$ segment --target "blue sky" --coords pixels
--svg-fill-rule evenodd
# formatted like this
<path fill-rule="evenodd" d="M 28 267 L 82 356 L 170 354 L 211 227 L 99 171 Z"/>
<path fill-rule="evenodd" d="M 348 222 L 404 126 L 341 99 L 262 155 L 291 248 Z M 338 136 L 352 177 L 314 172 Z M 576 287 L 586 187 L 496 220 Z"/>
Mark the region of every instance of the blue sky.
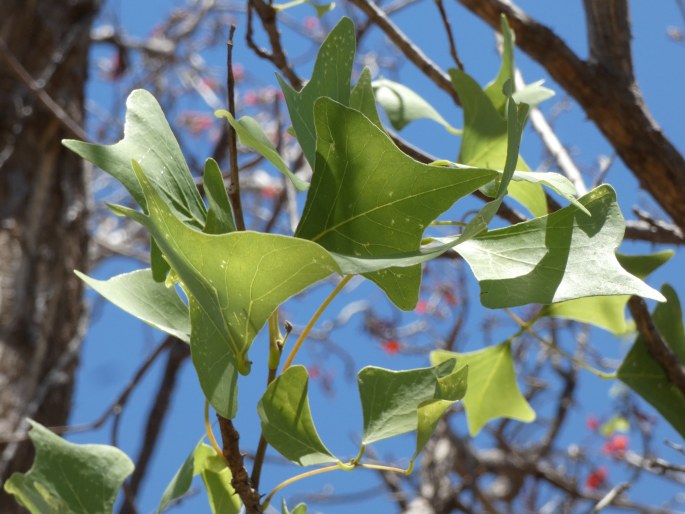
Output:
<path fill-rule="evenodd" d="M 140 362 L 164 336 L 89 293 L 87 297 L 93 304 L 93 318 L 83 350 L 71 423 L 77 424 L 94 420 L 126 384 Z M 685 151 L 685 94 L 685 45 L 670 40 L 665 33 L 668 26 L 684 27 L 675 2 L 649 2 L 631 1 L 636 75 L 654 117 L 678 148 Z M 204 431 L 202 421 L 203 398 L 189 360 L 180 373 L 171 411 L 140 497 L 141 513 L 154 511 L 165 485 Z M 334 375 L 334 396 L 314 385 L 310 392 L 315 421 L 324 440 L 338 455 L 353 456 L 362 423 L 355 383 L 346 378 L 344 365 L 334 358 L 327 360 L 327 370 Z M 456 3 L 446 3 L 454 29 L 459 52 L 468 72 L 483 85 L 493 78 L 499 66 L 492 30 Z M 611 148 L 574 103 L 555 119 L 554 129 L 583 170 L 592 168 L 598 155 L 611 155 Z M 528 0 L 517 3 L 530 14 L 548 25 L 582 56 L 587 53 L 581 2 L 544 2 Z M 437 12 L 431 2 L 405 10 L 394 20 L 444 70 L 453 65 L 442 38 L 434 35 L 442 30 Z M 579 404 L 574 407 L 574 420 L 562 438 L 565 443 L 598 444 L 587 437 L 584 422 L 588 415 L 604 416 L 613 409 L 608 384 L 587 373 L 581 373 Z M 360 317 L 335 334 L 335 340 L 357 359 L 357 369 L 366 363 L 399 369 L 428 364 L 425 356 L 387 356 L 376 341 L 360 333 Z M 122 449 L 133 458 L 137 454 L 141 431 L 165 361 L 161 359 L 138 387 L 124 415 L 120 432 Z M 135 2 L 131 0 L 107 1 L 104 19 L 110 20 L 113 12 L 128 32 L 143 37 L 163 18 L 162 13 L 181 2 Z M 359 470 L 352 473 L 338 472 L 310 479 L 284 491 L 285 497 L 330 488 L 335 493 L 351 493 L 380 483 L 372 472 Z M 237 422 L 244 448 L 255 449 L 259 431 L 254 405 L 261 394 L 259 387 L 265 382 L 264 366 L 255 365 L 253 374 L 241 386 L 241 411 Z M 459 139 L 427 121 L 419 121 L 404 130 L 403 135 L 418 146 L 441 158 L 454 159 L 458 151 Z M 437 89 L 408 62 L 393 79 L 401 81 L 426 97 L 453 125 L 460 126 L 461 115 L 444 92 Z M 648 208 L 654 205 L 618 159 L 605 179 L 617 189 L 626 217 L 633 204 Z M 243 41 L 245 26 L 239 23 L 234 60 L 242 63 L 257 81 L 276 86 L 272 67 L 254 57 Z M 477 286 L 471 277 L 468 287 L 473 302 L 464 348 L 471 350 L 482 346 L 481 323 L 488 312 L 477 304 Z M 380 290 L 365 282 L 337 300 L 321 320 L 331 318 L 348 302 L 364 298 L 380 306 L 386 302 Z M 683 298 L 685 294 L 683 258 L 679 256 L 649 280 L 656 288 L 669 279 Z M 316 304 L 331 288 L 318 287 L 309 298 L 287 306 L 297 325 L 305 323 Z M 590 342 L 609 357 L 620 358 L 630 345 L 593 329 Z M 103 279 L 144 265 L 129 259 L 113 258 L 90 273 Z M 264 492 L 301 470 L 269 462 L 263 480 Z M 539 163 L 543 148 L 530 129 L 525 132 L 522 153 L 533 168 Z M 657 502 L 666 497 L 668 489 L 656 491 L 651 480 L 643 480 L 633 489 L 636 499 Z M 516 59 L 527 82 L 547 77 L 543 70 L 519 51 Z M 107 106 L 111 88 L 93 72 L 88 97 Z M 396 444 L 379 446 L 379 453 L 397 458 L 410 454 L 411 438 Z M 383 497 L 353 506 L 361 511 L 395 512 Z M 109 425 L 102 430 L 69 437 L 78 442 L 109 442 Z M 192 513 L 209 511 L 201 494 L 171 512 Z M 222 51 L 208 52 L 204 57 L 220 74 L 225 60 Z M 549 78 L 546 84 L 557 91 L 557 96 L 542 107 L 548 115 L 565 95 Z M 349 505 L 312 505 L 311 512 L 349 512 Z M 306 42 L 286 36 L 284 40 L 294 55 L 309 48 Z M 646 253 L 652 250 L 648 244 L 628 244 L 622 249 L 627 253 Z M 264 362 L 263 337 L 253 345 L 253 362 Z M 197 99 L 189 98 L 181 109 L 211 110 Z M 340 6 L 326 16 L 324 22 L 330 26 L 344 14 Z M 306 5 L 288 12 L 295 19 L 313 14 Z M 383 41 L 375 34 L 360 49 L 366 52 Z M 669 427 L 660 428 L 658 438 L 679 439 Z M 493 343 L 513 332 L 510 325 L 495 333 Z M 95 49 L 95 59 L 111 54 L 111 49 Z M 298 70 L 303 77 L 309 75 L 309 63 Z M 466 430 L 462 416 L 455 422 L 462 432 Z M 208 151 L 200 141 L 194 149 Z M 305 365 L 312 355 L 304 353 Z"/>

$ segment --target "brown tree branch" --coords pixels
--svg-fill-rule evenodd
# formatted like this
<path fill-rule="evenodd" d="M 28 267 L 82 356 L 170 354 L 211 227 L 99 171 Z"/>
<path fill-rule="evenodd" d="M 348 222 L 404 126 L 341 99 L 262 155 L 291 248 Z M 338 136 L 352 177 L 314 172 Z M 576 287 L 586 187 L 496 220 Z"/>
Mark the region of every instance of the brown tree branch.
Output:
<path fill-rule="evenodd" d="M 685 159 L 663 133 L 652 117 L 645 105 L 637 84 L 633 81 L 617 80 L 616 69 L 623 69 L 626 63 L 625 50 L 619 68 L 607 68 L 601 63 L 583 61 L 555 34 L 547 27 L 537 22 L 512 3 L 504 0 L 458 0 L 465 6 L 497 30 L 501 14 L 506 15 L 512 28 L 516 33 L 518 46 L 545 67 L 555 81 L 575 98 L 614 148 L 642 185 L 656 200 L 679 227 L 685 230 L 685 202 L 682 202 L 681 193 L 685 188 Z M 620 48 L 624 48 L 625 44 L 618 43 L 619 50 L 601 50 L 599 27 L 591 30 L 595 37 L 596 55 L 600 56 L 604 53 L 621 54 Z M 619 30 L 626 25 L 622 22 L 613 30 Z M 598 23 L 608 21 L 591 18 Z M 622 13 L 618 9 L 615 18 Z"/>
<path fill-rule="evenodd" d="M 630 45 L 631 37 L 631 32 L 627 0 L 584 0 L 590 55 L 590 62 L 597 66 L 603 67 L 611 72 L 617 80 L 625 82 L 629 86 L 634 80 L 633 64 Z"/>

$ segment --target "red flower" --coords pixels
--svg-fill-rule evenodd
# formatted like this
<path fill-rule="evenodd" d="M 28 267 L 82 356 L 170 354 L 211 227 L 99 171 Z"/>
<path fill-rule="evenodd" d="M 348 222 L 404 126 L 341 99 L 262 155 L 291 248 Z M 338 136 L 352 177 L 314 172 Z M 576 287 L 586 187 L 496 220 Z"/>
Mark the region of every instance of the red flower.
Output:
<path fill-rule="evenodd" d="M 602 448 L 602 453 L 606 455 L 615 456 L 619 456 L 623 455 L 628 448 L 629 444 L 629 438 L 625 435 L 619 435 L 621 434 L 612 436 L 608 441 L 606 441 Z"/>
<path fill-rule="evenodd" d="M 586 427 L 591 431 L 595 431 L 598 429 L 599 425 L 599 421 L 596 417 L 592 416 L 589 416 L 586 420 Z"/>
<path fill-rule="evenodd" d="M 427 308 L 427 304 L 426 300 L 419 300 L 415 308 L 415 312 L 422 314 L 426 312 Z"/>
<path fill-rule="evenodd" d="M 318 31 L 320 27 L 320 23 L 317 17 L 313 16 L 307 16 L 303 21 L 303 25 L 306 30 L 310 32 L 314 32 Z"/>
<path fill-rule="evenodd" d="M 397 354 L 400 350 L 400 343 L 396 340 L 387 340 L 389 341 L 385 341 L 382 345 L 384 351 L 389 355 L 393 355 Z"/>
<path fill-rule="evenodd" d="M 321 374 L 319 366 L 313 365 L 308 367 L 308 374 L 309 378 L 314 379 L 315 379 L 319 378 Z"/>
<path fill-rule="evenodd" d="M 597 489 L 603 486 L 606 480 L 608 475 L 608 471 L 606 467 L 600 467 L 593 470 L 587 478 L 585 484 L 586 488 L 593 490 Z"/>

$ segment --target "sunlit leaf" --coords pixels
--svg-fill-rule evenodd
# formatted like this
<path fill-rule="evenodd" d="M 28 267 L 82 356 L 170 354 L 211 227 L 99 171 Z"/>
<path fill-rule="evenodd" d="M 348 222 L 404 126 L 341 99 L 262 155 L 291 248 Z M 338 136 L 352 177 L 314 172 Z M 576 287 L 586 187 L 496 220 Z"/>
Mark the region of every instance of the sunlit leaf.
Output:
<path fill-rule="evenodd" d="M 526 85 L 522 88 L 514 92 L 513 95 L 514 100 L 518 103 L 525 103 L 533 107 L 554 96 L 555 92 L 552 90 L 543 86 L 545 80 L 540 80 L 533 83 Z"/>
<path fill-rule="evenodd" d="M 309 187 L 309 183 L 300 178 L 291 171 L 269 139 L 266 135 L 257 121 L 249 116 L 244 116 L 236 121 L 228 111 L 222 110 L 218 110 L 215 114 L 226 118 L 238 135 L 239 139 L 242 144 L 251 148 L 261 155 L 274 165 L 279 171 L 289 178 L 298 191 L 306 191 Z"/>
<path fill-rule="evenodd" d="M 504 115 L 507 97 L 503 92 L 504 84 L 508 81 L 513 81 L 515 68 L 514 63 L 514 47 L 515 37 L 509 26 L 506 16 L 502 15 L 500 18 L 500 30 L 502 37 L 502 52 L 500 69 L 495 79 L 486 86 L 483 91 L 496 111 Z"/>
<path fill-rule="evenodd" d="M 291 512 L 288 508 L 285 499 L 283 499 L 282 502 L 281 514 L 307 514 L 307 508 L 305 504 L 303 503 L 299 503 Z"/>
<path fill-rule="evenodd" d="M 458 246 L 457 250 L 469 264 L 480 284 L 482 305 L 491 308 L 501 308 L 536 303 L 548 304 L 583 297 L 634 294 L 664 302 L 662 295 L 622 268 L 614 253 L 623 238 L 625 224 L 616 200 L 615 192 L 610 186 L 602 185 L 578 200 L 591 212 L 590 217 L 573 204 L 547 216 L 501 229 L 494 230 Z"/>
<path fill-rule="evenodd" d="M 221 234 L 236 231 L 236 228 L 231 205 L 218 163 L 213 158 L 206 159 L 203 177 L 203 184 L 209 207 L 207 214 L 206 221 L 203 231 L 209 234 Z"/>
<path fill-rule="evenodd" d="M 126 103 L 127 108 L 123 139 L 114 145 L 101 145 L 72 140 L 66 140 L 62 143 L 68 148 L 113 176 L 127 189 L 139 205 L 145 206 L 145 200 L 142 189 L 131 168 L 131 161 L 136 160 L 149 171 L 149 179 L 155 186 L 170 205 L 172 210 L 181 219 L 199 227 L 204 225 L 206 210 L 179 146 L 158 103 L 151 93 L 141 89 L 133 91 L 129 96 Z"/>
<path fill-rule="evenodd" d="M 421 164 L 407 156 L 397 148 L 385 133 L 359 112 L 325 98 L 317 101 L 316 116 L 319 139 L 317 148 L 318 156 L 312 183 L 296 235 L 317 242 L 330 251 L 355 257 L 384 256 L 419 250 L 423 231 L 437 216 L 446 210 L 458 199 L 472 192 L 496 176 L 496 171 L 480 169 L 457 170 Z M 379 285 L 400 308 L 410 310 L 416 305 L 420 280 L 420 267 L 384 270 L 367 277 Z"/>
<path fill-rule="evenodd" d="M 545 316 L 569 319 L 593 325 L 607 330 L 618 335 L 626 333 L 629 329 L 629 325 L 626 320 L 625 311 L 630 295 L 618 295 L 581 298 L 553 304 L 544 307 L 542 312 Z M 671 249 L 653 254 L 629 256 L 620 254 L 616 254 L 618 261 L 625 270 L 639 278 L 644 279 L 673 256 L 674 252 Z"/>
<path fill-rule="evenodd" d="M 201 475 L 206 490 L 211 511 L 214 514 L 238 514 L 241 510 L 242 504 L 240 498 L 231 484 L 232 475 L 224 460 L 215 453 L 210 447 L 203 445 L 203 451 L 206 456 L 201 463 L 195 462 L 195 471 Z"/>
<path fill-rule="evenodd" d="M 186 342 L 190 342 L 190 322 L 188 308 L 183 302 L 174 288 L 168 288 L 163 284 L 154 281 L 150 268 L 119 275 L 104 281 L 94 279 L 76 271 L 75 272 L 83 281 L 108 300 L 130 314 L 154 327 L 178 338 Z"/>
<path fill-rule="evenodd" d="M 468 388 L 463 400 L 471 436 L 475 436 L 487 422 L 493 419 L 504 417 L 526 422 L 532 422 L 535 418 L 535 413 L 521 393 L 516 380 L 516 376 L 510 342 L 506 342 L 470 353 L 459 353 L 440 350 L 431 353 L 431 362 L 435 365 L 456 358 L 459 366 L 468 366 Z"/>
<path fill-rule="evenodd" d="M 350 81 L 356 46 L 355 28 L 351 19 L 344 17 L 330 33 L 320 48 L 317 57 L 311 79 L 298 93 L 279 76 L 278 77 L 288 108 L 293 128 L 299 143 L 310 165 L 314 168 L 316 157 L 316 133 L 314 121 L 314 102 L 321 97 L 328 97 L 348 106 L 350 95 Z"/>
<path fill-rule="evenodd" d="M 292 366 L 270 384 L 258 404 L 257 408 L 261 423 L 263 435 L 270 445 L 286 458 L 295 463 L 302 466 L 340 462 L 326 447 L 321 440 L 316 430 L 310 411 L 308 395 L 308 377 L 306 369 L 302 366 Z"/>
<path fill-rule="evenodd" d="M 208 455 L 203 449 L 207 447 L 200 441 L 190 453 L 167 486 L 162 496 L 157 511 L 158 514 L 169 508 L 173 501 L 185 495 L 189 490 L 192 484 L 192 480 L 195 473 L 195 463 L 204 460 Z M 210 448 L 212 454 L 215 454 L 214 450 Z"/>
<path fill-rule="evenodd" d="M 373 82 L 372 84 L 376 99 L 383 108 L 394 129 L 400 130 L 413 121 L 419 119 L 429 119 L 443 126 L 451 133 L 461 133 L 461 131 L 454 128 L 424 99 L 408 87 L 396 82 L 386 79 L 381 79 Z"/>
<path fill-rule="evenodd" d="M 66 441 L 35 421 L 29 421 L 32 427 L 29 434 L 36 453 L 34 463 L 27 473 L 14 473 L 4 484 L 5 491 L 15 496 L 18 501 L 33 514 L 63 513 L 78 514 L 112 514 L 115 499 L 124 479 L 133 472 L 134 466 L 130 459 L 120 450 L 114 447 L 102 445 L 78 445 Z"/>
<path fill-rule="evenodd" d="M 676 385 L 672 383 L 665 371 L 649 352 L 647 343 L 640 334 L 618 370 L 618 378 L 641 396 L 661 413 L 668 422 L 685 438 L 685 397 Z M 668 285 L 663 285 L 662 292 L 668 302 L 657 305 L 653 315 L 654 325 L 663 339 L 673 352 L 681 365 L 685 367 L 685 332 L 683 324 L 683 316 L 680 301 L 674 289 Z"/>
<path fill-rule="evenodd" d="M 250 364 L 247 353 L 256 335 L 271 314 L 282 302 L 316 282 L 337 271 L 337 267 L 328 252 L 316 244 L 303 240 L 283 236 L 250 232 L 235 232 L 219 235 L 203 234 L 178 220 L 148 180 L 140 167 L 134 162 L 134 168 L 144 191 L 148 207 L 148 215 L 119 207 L 114 210 L 131 217 L 148 228 L 179 278 L 187 294 L 196 301 L 203 314 L 192 319 L 202 319 L 210 325 L 199 329 L 211 339 L 206 340 L 193 337 L 191 341 L 191 352 L 224 357 L 227 362 L 232 361 L 241 374 L 249 374 Z M 215 404 L 207 390 L 207 383 L 212 381 L 217 371 L 211 368 L 197 367 L 197 371 L 206 394 L 220 415 L 228 416 L 226 404 Z M 197 330 L 191 319 L 192 330 Z"/>

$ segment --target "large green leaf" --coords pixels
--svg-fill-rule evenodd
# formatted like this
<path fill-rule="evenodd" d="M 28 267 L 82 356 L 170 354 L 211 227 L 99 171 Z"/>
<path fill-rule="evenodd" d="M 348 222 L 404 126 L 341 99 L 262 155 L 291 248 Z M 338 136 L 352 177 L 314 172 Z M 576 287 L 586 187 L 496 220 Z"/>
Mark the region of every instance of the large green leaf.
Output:
<path fill-rule="evenodd" d="M 235 130 L 242 144 L 251 148 L 257 152 L 269 161 L 282 173 L 289 178 L 298 191 L 306 191 L 309 187 L 309 183 L 300 178 L 292 172 L 264 132 L 258 122 L 253 118 L 249 116 L 243 116 L 237 120 L 233 118 L 230 112 L 223 110 L 218 110 L 215 114 L 226 118 L 230 124 Z"/>
<path fill-rule="evenodd" d="M 188 308 L 183 302 L 173 287 L 169 288 L 153 279 L 150 268 L 119 275 L 104 281 L 94 279 L 75 270 L 76 275 L 101 295 L 120 308 L 154 327 L 178 338 L 186 342 L 190 342 L 191 327 Z"/>
<path fill-rule="evenodd" d="M 464 397 L 467 389 L 467 381 L 468 367 L 462 366 L 455 370 L 456 361 L 452 359 L 430 368 L 396 371 L 370 366 L 362 369 L 357 376 L 363 414 L 363 427 L 362 444 L 368 444 L 412 431 L 417 431 L 416 448 L 411 460 L 413 462 L 432 435 L 441 416 L 448 407 Z"/>
<path fill-rule="evenodd" d="M 396 147 L 386 134 L 361 113 L 326 98 L 317 101 L 316 118 L 319 139 L 317 147 L 318 158 L 312 183 L 296 235 L 319 243 L 330 251 L 355 257 L 373 258 L 419 250 L 422 234 L 426 227 L 457 200 L 493 179 L 498 174 L 491 170 L 476 169 L 458 170 L 421 164 L 407 156 Z M 417 265 L 409 268 L 385 270 L 368 277 L 380 285 L 399 307 L 408 310 L 416 305 L 421 272 Z"/>
<path fill-rule="evenodd" d="M 652 357 L 643 336 L 639 335 L 630 351 L 618 370 L 618 378 L 654 406 L 675 429 L 685 438 L 685 397 L 679 389 L 672 383 L 663 369 Z M 671 286 L 665 284 L 661 290 L 668 302 L 657 305 L 653 315 L 654 324 L 663 339 L 674 353 L 681 365 L 685 367 L 685 331 L 683 325 L 682 309 L 677 294 Z"/>
<path fill-rule="evenodd" d="M 573 320 L 598 326 L 618 335 L 625 334 L 630 328 L 625 315 L 625 309 L 630 296 L 626 295 L 581 298 L 553 304 L 543 307 L 542 315 Z M 651 273 L 670 259 L 674 253 L 671 249 L 647 255 L 638 255 L 630 256 L 616 253 L 617 260 L 625 270 L 641 279 L 645 279 Z"/>
<path fill-rule="evenodd" d="M 291 461 L 299 465 L 304 466 L 340 462 L 326 447 L 321 440 L 316 430 L 310 411 L 308 395 L 308 376 L 305 367 L 297 365 L 289 368 L 269 385 L 257 406 L 258 413 L 261 420 L 262 432 L 265 439 L 282 455 Z"/>
<path fill-rule="evenodd" d="M 216 454 L 212 448 L 206 445 L 200 447 L 202 452 L 195 461 L 195 473 L 200 473 L 207 492 L 210 509 L 213 514 L 238 514 L 241 510 L 242 504 L 240 498 L 234 489 L 231 483 L 232 479 L 232 475 L 224 460 Z"/>
<path fill-rule="evenodd" d="M 112 175 L 127 189 L 139 205 L 145 206 L 145 200 L 142 189 L 131 168 L 131 161 L 136 160 L 148 170 L 149 178 L 179 217 L 199 227 L 204 225 L 206 210 L 178 144 L 160 107 L 153 95 L 145 90 L 139 89 L 133 91 L 129 96 L 126 103 L 127 108 L 123 139 L 113 145 L 105 145 L 91 144 L 74 140 L 66 140 L 62 143 L 68 148 Z"/>
<path fill-rule="evenodd" d="M 298 93 L 279 76 L 278 77 L 288 108 L 293 128 L 299 143 L 311 167 L 315 167 L 317 139 L 314 118 L 314 102 L 321 97 L 329 97 L 347 106 L 350 98 L 350 81 L 356 46 L 356 41 L 354 24 L 351 19 L 344 17 L 330 33 L 321 46 L 318 53 L 311 79 Z"/>
<path fill-rule="evenodd" d="M 282 302 L 337 270 L 336 264 L 323 248 L 308 241 L 283 236 L 250 232 L 235 232 L 219 235 L 210 235 L 199 232 L 178 220 L 143 172 L 139 165 L 134 162 L 134 169 L 144 191 L 149 215 L 115 206 L 116 211 L 131 217 L 148 228 L 188 294 L 195 299 L 218 336 L 208 341 L 191 341 L 192 352 L 198 351 L 198 344 L 215 354 L 226 354 L 229 360 L 234 360 L 239 373 L 248 374 L 250 367 L 247 353 L 254 338 L 271 314 Z M 213 404 L 223 415 L 224 407 Z M 201 380 L 205 370 L 197 369 Z"/>
<path fill-rule="evenodd" d="M 408 87 L 396 82 L 386 79 L 381 79 L 373 82 L 372 86 L 378 103 L 382 106 L 393 128 L 400 130 L 413 121 L 419 119 L 429 119 L 441 125 L 451 133 L 458 134 L 462 132 L 454 128 L 424 99 Z"/>
<path fill-rule="evenodd" d="M 462 164 L 495 169 L 503 169 L 506 160 L 508 139 L 507 132 L 507 120 L 498 111 L 490 99 L 474 79 L 461 70 L 451 69 L 450 76 L 460 98 L 464 114 L 464 128 L 458 161 Z M 535 216 L 541 216 L 547 213 L 546 199 L 540 184 L 524 181 L 512 181 L 508 187 L 508 194 L 523 205 Z M 520 157 L 515 168 L 524 172 L 530 172 L 528 167 Z M 506 94 L 500 91 L 499 96 L 506 98 Z"/>
<path fill-rule="evenodd" d="M 491 308 L 501 308 L 536 303 L 548 304 L 583 297 L 634 294 L 664 302 L 662 295 L 622 268 L 614 253 L 622 240 L 625 224 L 616 200 L 615 191 L 609 186 L 603 185 L 588 193 L 579 200 L 592 215 L 587 215 L 573 204 L 547 216 L 501 229 L 494 230 L 458 246 L 457 250 L 469 264 L 480 284 L 482 305 Z"/>
<path fill-rule="evenodd" d="M 431 353 L 431 362 L 435 365 L 456 358 L 459 366 L 468 366 L 468 388 L 463 400 L 471 436 L 475 436 L 487 422 L 495 418 L 504 417 L 529 422 L 535 420 L 535 413 L 521 393 L 517 384 L 510 341 L 469 353 L 458 353 L 438 350 Z"/>
<path fill-rule="evenodd" d="M 126 477 L 133 473 L 134 465 L 125 454 L 115 447 L 100 445 L 77 445 L 66 441 L 35 421 L 29 421 L 32 427 L 29 434 L 36 453 L 33 465 L 27 473 L 14 473 L 4 485 L 5 492 L 15 496 L 18 501 L 33 514 L 65 513 L 74 514 L 111 514 L 118 491 Z"/>

